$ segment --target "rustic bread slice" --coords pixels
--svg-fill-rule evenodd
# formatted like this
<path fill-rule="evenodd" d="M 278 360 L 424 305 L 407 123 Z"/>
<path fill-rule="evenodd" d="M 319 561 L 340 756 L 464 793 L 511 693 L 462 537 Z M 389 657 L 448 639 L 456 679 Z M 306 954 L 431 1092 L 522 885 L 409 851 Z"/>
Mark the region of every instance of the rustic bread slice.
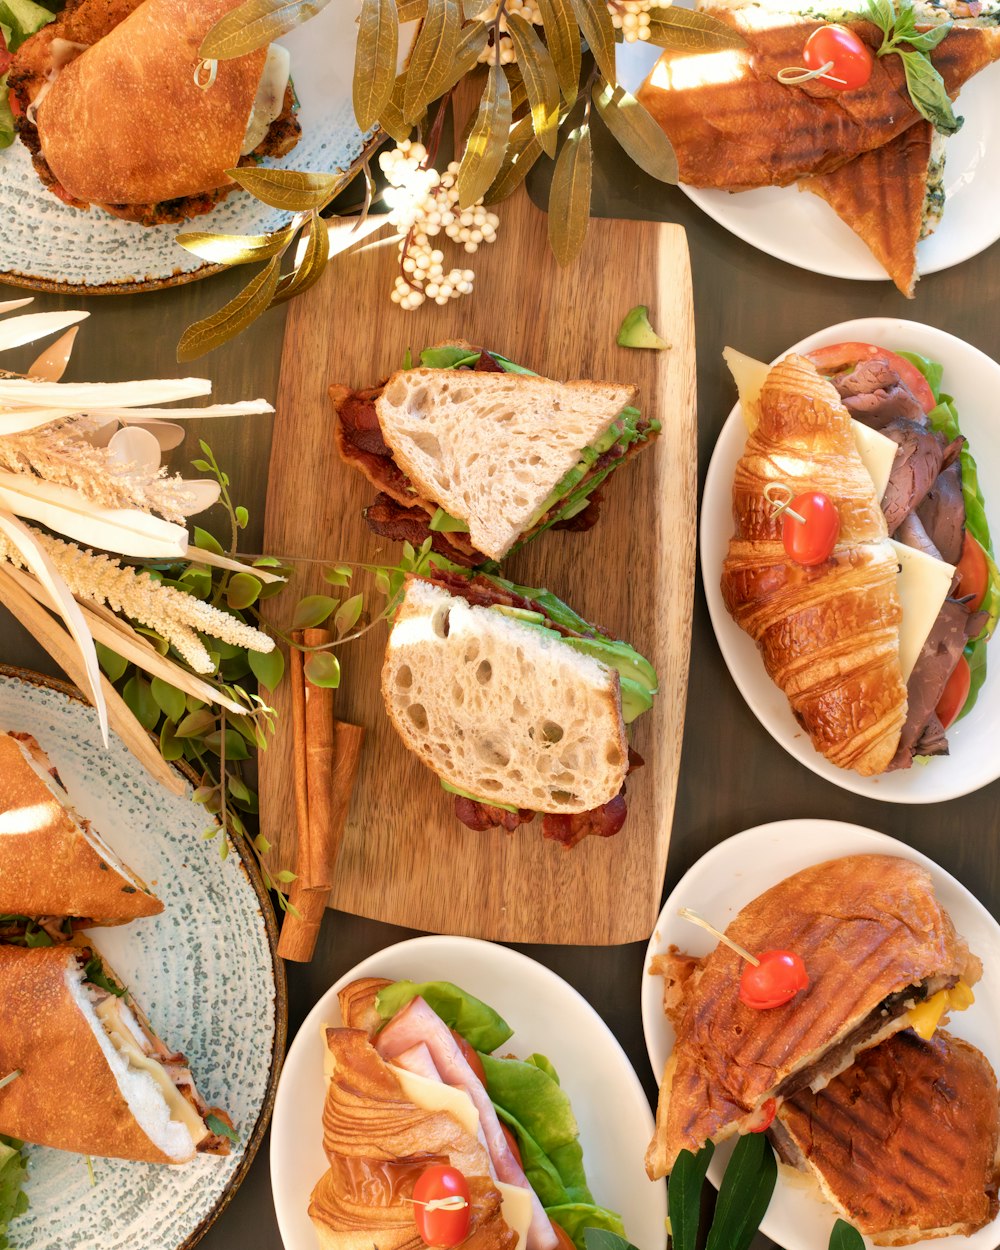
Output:
<path fill-rule="evenodd" d="M 424 580 L 409 580 L 387 648 L 381 684 L 388 713 L 408 748 L 450 785 L 478 798 L 544 813 L 570 813 L 594 810 L 618 794 L 626 776 L 628 750 L 621 710 L 619 676 L 615 670 L 523 622 L 491 608 L 477 607 Z"/>
<path fill-rule="evenodd" d="M 399 371 L 390 378 L 376 404 L 381 430 L 398 466 L 407 474 L 419 494 L 432 500 L 469 527 L 472 546 L 493 559 L 501 559 L 530 526 L 552 490 L 579 461 L 581 450 L 599 439 L 637 395 L 634 386 L 583 381 L 560 382 L 524 375 L 417 368 Z"/>

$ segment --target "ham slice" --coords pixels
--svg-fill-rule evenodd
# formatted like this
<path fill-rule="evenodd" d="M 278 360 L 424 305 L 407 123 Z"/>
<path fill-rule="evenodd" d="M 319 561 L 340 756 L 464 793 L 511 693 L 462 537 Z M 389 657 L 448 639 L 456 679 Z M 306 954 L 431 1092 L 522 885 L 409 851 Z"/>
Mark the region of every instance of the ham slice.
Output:
<path fill-rule="evenodd" d="M 394 1062 L 423 1043 L 441 1079 L 446 1083 L 465 1090 L 476 1107 L 490 1157 L 498 1180 L 532 1191 L 532 1219 L 527 1238 L 527 1250 L 555 1250 L 558 1240 L 549 1220 L 507 1142 L 498 1117 L 486 1090 L 464 1057 L 449 1028 L 421 997 L 417 996 L 384 1027 L 375 1040 L 376 1050 L 384 1060 Z"/>
<path fill-rule="evenodd" d="M 401 1053 L 392 1058 L 392 1063 L 396 1066 L 425 1079 L 435 1081 L 441 1081 L 441 1077 L 427 1046 L 422 1042 Z"/>

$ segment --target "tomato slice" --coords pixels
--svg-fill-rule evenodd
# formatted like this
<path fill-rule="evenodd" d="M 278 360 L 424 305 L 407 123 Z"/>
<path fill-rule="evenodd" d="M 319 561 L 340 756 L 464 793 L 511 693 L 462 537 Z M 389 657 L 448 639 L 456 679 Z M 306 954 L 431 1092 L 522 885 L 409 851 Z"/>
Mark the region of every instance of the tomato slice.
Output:
<path fill-rule="evenodd" d="M 450 1030 L 462 1054 L 477 1077 L 485 1087 L 486 1081 L 485 1070 L 478 1054 L 466 1039 L 455 1030 Z"/>
<path fill-rule="evenodd" d="M 821 373 L 832 374 L 853 368 L 858 363 L 865 360 L 882 359 L 895 371 L 920 404 L 925 413 L 929 413 L 936 405 L 933 393 L 927 381 L 917 367 L 903 357 L 885 348 L 868 343 L 856 342 L 845 342 L 817 348 L 805 354 Z"/>
<path fill-rule="evenodd" d="M 962 598 L 972 594 L 973 598 L 966 606 L 970 612 L 977 611 L 981 606 L 988 590 L 989 580 L 989 569 L 985 553 L 976 539 L 966 530 L 964 535 L 961 557 L 957 566 L 959 581 L 954 597 Z"/>
<path fill-rule="evenodd" d="M 557 1245 L 556 1250 L 576 1250 L 575 1244 L 566 1231 L 555 1220 L 549 1220 L 557 1237 Z"/>
<path fill-rule="evenodd" d="M 945 687 L 936 709 L 936 714 L 942 725 L 946 730 L 954 723 L 964 706 L 969 694 L 971 683 L 971 669 L 964 655 L 959 658 L 958 663 Z"/>
<path fill-rule="evenodd" d="M 519 1166 L 523 1166 L 519 1145 L 516 1136 L 508 1126 L 501 1122 L 501 1129 L 507 1143 Z"/>
<path fill-rule="evenodd" d="M 773 1097 L 765 1101 L 758 1110 L 757 1115 L 752 1123 L 747 1126 L 747 1133 L 758 1133 L 765 1132 L 771 1125 L 775 1117 L 777 1109 L 777 1101 Z"/>

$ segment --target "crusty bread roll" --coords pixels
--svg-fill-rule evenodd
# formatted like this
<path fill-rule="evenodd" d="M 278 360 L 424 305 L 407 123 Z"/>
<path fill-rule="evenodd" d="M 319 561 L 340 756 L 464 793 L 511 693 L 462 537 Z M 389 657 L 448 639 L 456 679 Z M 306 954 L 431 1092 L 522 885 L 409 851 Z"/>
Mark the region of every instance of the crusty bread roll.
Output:
<path fill-rule="evenodd" d="M 809 734 L 815 748 L 836 765 L 866 776 L 884 772 L 896 753 L 908 706 L 899 653 L 900 603 L 896 585 L 898 565 L 873 484 L 858 454 L 847 413 L 834 387 L 803 357 L 790 355 L 771 370 L 760 394 L 760 418 L 738 463 L 733 484 L 734 533 L 722 571 L 722 596 L 732 618 L 756 642 L 769 676 L 786 693 L 796 719 Z M 782 521 L 763 494 L 775 482 L 787 486 L 793 497 L 807 490 L 820 490 L 831 498 L 840 515 L 840 535 L 830 559 L 807 568 L 788 557 L 781 538 Z"/>
<path fill-rule="evenodd" d="M 383 436 L 397 463 L 420 493 L 468 525 L 472 546 L 492 559 L 501 559 L 522 534 L 530 529 L 553 488 L 579 463 L 582 449 L 596 442 L 637 396 L 633 386 L 583 381 L 560 382 L 523 375 L 416 368 L 397 372 L 388 380 L 376 405 Z"/>
<path fill-rule="evenodd" d="M 571 813 L 595 810 L 620 792 L 627 770 L 628 749 L 621 709 L 618 672 L 526 623 L 489 608 L 475 606 L 433 584 L 410 578 L 388 643 L 382 675 L 382 689 L 387 711 L 408 748 L 447 783 L 478 798 L 545 813 Z"/>

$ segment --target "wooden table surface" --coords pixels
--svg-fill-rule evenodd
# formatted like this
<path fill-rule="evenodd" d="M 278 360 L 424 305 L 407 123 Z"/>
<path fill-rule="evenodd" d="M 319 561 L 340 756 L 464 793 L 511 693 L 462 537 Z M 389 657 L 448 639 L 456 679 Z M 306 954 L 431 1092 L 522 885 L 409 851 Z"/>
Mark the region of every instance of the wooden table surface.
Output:
<path fill-rule="evenodd" d="M 710 221 L 679 190 L 654 182 L 629 163 L 605 136 L 597 135 L 594 210 L 601 215 L 677 221 L 689 231 L 699 359 L 699 483 L 736 392 L 720 357 L 726 343 L 765 360 L 812 331 L 858 316 L 887 315 L 926 321 L 967 340 L 1000 359 L 1000 245 L 952 270 L 922 279 L 915 302 L 906 300 L 888 283 L 842 281 L 807 273 L 758 252 Z M 710 847 L 745 828 L 781 818 L 818 817 L 861 824 L 898 837 L 936 860 L 977 895 L 993 914 L 1000 912 L 1000 783 L 944 805 L 912 807 L 873 802 L 830 785 L 794 761 L 768 736 L 738 694 L 715 644 L 700 584 L 695 599 L 694 638 L 680 780 L 666 882 L 666 890 Z M 226 302 L 246 278 L 238 272 L 162 293 L 120 299 L 38 296 L 35 309 L 87 307 L 94 318 L 83 326 L 69 377 L 91 380 L 178 375 L 174 347 L 184 325 Z M 521 947 L 569 981 L 593 1004 L 619 1038 L 653 1101 L 656 1089 L 645 1054 L 639 1010 L 643 944 L 613 948 Z M 328 912 L 315 958 L 309 966 L 289 965 L 290 1037 L 327 986 L 365 956 L 411 933 L 337 912 Z M 185 449 L 190 459 L 201 433 L 233 477 L 234 497 L 251 509 L 246 550 L 258 550 L 270 440 L 270 418 L 255 417 L 193 425 Z M 214 379 L 216 401 L 276 395 L 284 313 L 270 312 L 238 340 L 189 369 Z M 242 1188 L 201 1244 L 205 1250 L 281 1250 L 272 1207 L 266 1141 Z M 0 661 L 52 671 L 52 665 L 15 621 L 0 616 Z M 3 361 L 6 367 L 26 366 L 33 354 L 28 349 Z M 548 175 L 536 168 L 531 189 L 536 199 Z M 511 264 L 513 280 L 531 282 Z M 754 1250 L 772 1246 L 759 1236 Z"/>

